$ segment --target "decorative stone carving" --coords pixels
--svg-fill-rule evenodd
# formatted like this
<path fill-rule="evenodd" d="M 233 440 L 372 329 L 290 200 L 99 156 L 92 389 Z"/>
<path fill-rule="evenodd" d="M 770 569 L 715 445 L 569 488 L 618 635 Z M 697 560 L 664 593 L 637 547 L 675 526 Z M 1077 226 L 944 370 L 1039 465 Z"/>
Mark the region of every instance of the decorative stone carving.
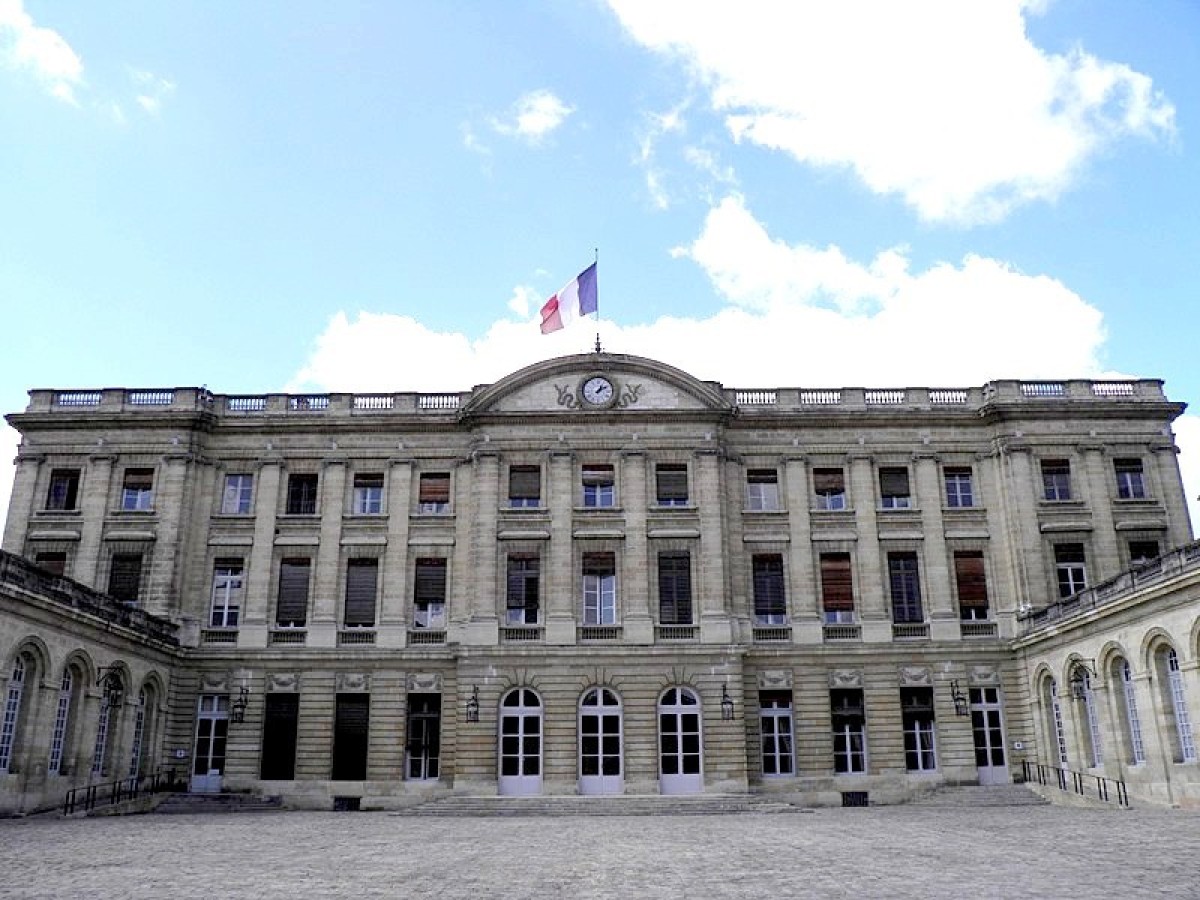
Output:
<path fill-rule="evenodd" d="M 228 691 L 229 677 L 228 672 L 204 672 L 201 677 L 201 691 L 205 693 L 221 693 Z"/>
<path fill-rule="evenodd" d="M 758 688 L 768 690 L 790 690 L 793 686 L 793 671 L 788 669 L 780 670 L 764 670 L 759 672 L 758 679 Z"/>
<path fill-rule="evenodd" d="M 298 676 L 294 673 L 280 673 L 272 672 L 267 674 L 266 685 L 267 692 L 296 692 L 298 689 Z"/>
<path fill-rule="evenodd" d="M 339 693 L 364 693 L 370 691 L 370 683 L 368 673 L 351 673 L 339 672 L 336 677 L 335 690 Z"/>
<path fill-rule="evenodd" d="M 933 681 L 932 676 L 932 672 L 929 667 L 913 666 L 900 667 L 899 674 L 899 684 L 903 687 L 911 687 L 932 686 Z"/>
<path fill-rule="evenodd" d="M 984 664 L 972 664 L 968 670 L 968 683 L 973 686 L 994 686 L 999 685 L 1000 681 L 999 671 L 995 666 Z"/>
<path fill-rule="evenodd" d="M 861 688 L 863 683 L 862 674 L 860 670 L 840 669 L 834 669 L 829 672 L 829 687 L 835 689 L 844 689 Z"/>
<path fill-rule="evenodd" d="M 440 693 L 444 687 L 441 673 L 409 673 L 406 682 L 406 692 L 411 693 Z"/>

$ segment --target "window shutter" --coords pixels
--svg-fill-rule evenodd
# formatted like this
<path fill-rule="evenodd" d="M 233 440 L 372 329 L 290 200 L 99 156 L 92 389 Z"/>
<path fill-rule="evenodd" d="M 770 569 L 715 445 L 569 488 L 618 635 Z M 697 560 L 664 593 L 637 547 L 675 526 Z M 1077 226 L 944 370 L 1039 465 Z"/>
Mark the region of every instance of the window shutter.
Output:
<path fill-rule="evenodd" d="M 108 592 L 113 598 L 125 603 L 134 604 L 138 601 L 142 563 L 142 554 L 114 554 L 111 559 Z"/>
<path fill-rule="evenodd" d="M 540 466 L 511 466 L 509 472 L 509 498 L 514 499 L 539 499 L 541 495 L 540 488 Z"/>
<path fill-rule="evenodd" d="M 508 560 L 507 581 L 507 607 L 511 609 L 521 609 L 536 610 L 538 606 L 538 590 L 539 558 L 532 556 L 510 556 Z"/>
<path fill-rule="evenodd" d="M 679 501 L 686 502 L 688 498 L 687 475 L 686 466 L 676 465 L 660 465 L 656 471 L 657 485 L 657 498 L 661 501 Z"/>
<path fill-rule="evenodd" d="M 747 481 L 751 484 L 777 484 L 777 472 L 773 469 L 753 469 L 747 471 Z"/>
<path fill-rule="evenodd" d="M 854 605 L 851 560 L 849 554 L 823 554 L 820 559 L 823 605 L 824 611 L 853 611 Z"/>
<path fill-rule="evenodd" d="M 692 619 L 691 603 L 690 556 L 686 553 L 660 553 L 659 561 L 660 620 L 665 624 L 690 624 Z"/>
<path fill-rule="evenodd" d="M 814 488 L 817 493 L 843 493 L 845 489 L 844 484 L 844 475 L 842 469 L 814 469 Z"/>
<path fill-rule="evenodd" d="M 349 559 L 347 571 L 344 622 L 346 626 L 373 626 L 375 622 L 375 611 L 378 580 L 378 560 L 370 558 Z"/>
<path fill-rule="evenodd" d="M 909 484 L 908 473 L 906 469 L 881 469 L 879 473 L 881 493 L 884 496 L 909 496 Z"/>
<path fill-rule="evenodd" d="M 584 575 L 603 576 L 615 576 L 615 555 L 611 553 L 584 553 L 582 563 L 582 570 Z"/>
<path fill-rule="evenodd" d="M 613 466 L 609 465 L 585 465 L 582 470 L 582 480 L 584 484 L 611 484 L 613 480 Z"/>
<path fill-rule="evenodd" d="M 309 588 L 310 560 L 306 558 L 284 559 L 280 567 L 279 592 L 276 621 L 280 625 L 294 625 L 303 626 L 306 622 Z"/>
<path fill-rule="evenodd" d="M 987 608 L 988 600 L 983 556 L 982 552 L 961 552 L 954 555 L 955 570 L 960 607 Z"/>
<path fill-rule="evenodd" d="M 445 559 L 423 559 L 417 561 L 415 573 L 415 599 L 418 604 L 427 603 L 444 603 L 446 591 L 447 564 Z"/>
<path fill-rule="evenodd" d="M 384 483 L 384 479 L 382 474 L 376 474 L 359 474 L 355 475 L 353 484 L 355 488 L 382 488 Z"/>
<path fill-rule="evenodd" d="M 449 503 L 450 497 L 450 475 L 446 473 L 427 473 L 421 475 L 419 490 L 419 503 Z"/>
<path fill-rule="evenodd" d="M 786 604 L 784 594 L 784 584 L 782 556 L 755 556 L 752 561 L 753 569 L 753 585 L 756 615 L 783 615 L 786 611 Z"/>

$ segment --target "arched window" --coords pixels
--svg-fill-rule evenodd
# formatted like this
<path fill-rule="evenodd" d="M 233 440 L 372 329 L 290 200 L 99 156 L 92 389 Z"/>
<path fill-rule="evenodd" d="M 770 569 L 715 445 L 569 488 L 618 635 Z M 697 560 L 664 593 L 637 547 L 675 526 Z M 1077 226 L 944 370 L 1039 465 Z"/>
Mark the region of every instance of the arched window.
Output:
<path fill-rule="evenodd" d="M 57 775 L 61 773 L 64 757 L 67 750 L 72 719 L 73 694 L 79 680 L 71 667 L 67 665 L 64 669 L 57 701 L 54 728 L 52 734 L 48 766 L 48 774 Z"/>
<path fill-rule="evenodd" d="M 1113 661 L 1111 669 L 1113 683 L 1120 685 L 1121 691 L 1117 706 L 1121 713 L 1121 727 L 1125 760 L 1131 765 L 1142 765 L 1145 761 L 1144 744 L 1136 699 L 1135 688 L 1131 666 L 1126 659 L 1119 658 Z"/>
<path fill-rule="evenodd" d="M 123 678 L 113 669 L 104 681 L 104 689 L 101 694 L 101 698 L 91 770 L 92 777 L 102 776 L 110 766 L 114 741 L 119 731 L 119 717 L 125 690 Z M 113 678 L 116 682 L 110 683 Z"/>
<path fill-rule="evenodd" d="M 1089 672 L 1081 666 L 1071 678 L 1079 685 L 1079 699 L 1081 703 L 1083 721 L 1079 730 L 1087 765 L 1092 768 L 1101 767 L 1103 763 L 1100 728 L 1097 705 Z"/>
<path fill-rule="evenodd" d="M 660 788 L 663 793 L 695 793 L 703 790 L 703 770 L 701 722 L 701 709 L 698 696 L 689 688 L 675 687 L 665 690 L 658 704 L 660 752 Z"/>
<path fill-rule="evenodd" d="M 532 794 L 540 793 L 542 780 L 542 705 L 537 693 L 527 688 L 518 688 L 509 692 L 502 698 L 499 717 L 499 793 L 509 795 Z"/>
<path fill-rule="evenodd" d="M 1044 684 L 1044 703 L 1047 714 L 1047 730 L 1054 743 L 1053 750 L 1056 754 L 1059 765 L 1066 766 L 1068 762 L 1067 750 L 1062 720 L 1062 711 L 1056 681 L 1052 678 L 1047 678 Z"/>
<path fill-rule="evenodd" d="M 580 792 L 585 794 L 620 793 L 623 788 L 623 724 L 621 700 L 611 688 L 595 687 L 586 691 L 581 698 L 579 712 L 579 755 Z"/>
<path fill-rule="evenodd" d="M 144 686 L 139 692 L 134 714 L 134 725 L 131 750 L 131 756 L 129 772 L 129 777 L 137 777 L 141 772 L 144 741 L 146 734 L 147 717 L 148 711 L 147 692 Z"/>
<path fill-rule="evenodd" d="M 1188 710 L 1185 688 L 1176 651 L 1167 645 L 1155 652 L 1155 661 L 1160 686 L 1163 712 L 1168 724 L 1168 731 L 1173 735 L 1173 756 L 1176 762 L 1193 762 L 1198 758 Z"/>
<path fill-rule="evenodd" d="M 24 686 L 33 664 L 28 661 L 25 654 L 19 654 L 15 659 L 8 683 L 2 721 L 0 721 L 0 775 L 9 772 L 12 764 L 16 740 L 24 709 Z"/>

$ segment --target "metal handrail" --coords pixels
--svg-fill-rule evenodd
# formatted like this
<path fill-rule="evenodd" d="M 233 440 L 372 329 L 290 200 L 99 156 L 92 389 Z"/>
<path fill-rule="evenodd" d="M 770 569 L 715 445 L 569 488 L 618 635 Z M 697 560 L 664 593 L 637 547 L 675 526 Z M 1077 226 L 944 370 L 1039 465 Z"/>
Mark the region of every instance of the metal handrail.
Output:
<path fill-rule="evenodd" d="M 175 790 L 177 786 L 175 779 L 175 768 L 170 768 L 152 773 L 128 777 L 117 781 L 74 788 L 67 792 L 63 805 L 63 815 L 70 815 L 78 811 L 87 812 L 98 806 L 114 805 L 122 801 L 157 792 Z"/>
<path fill-rule="evenodd" d="M 1118 805 L 1129 808 L 1130 804 L 1126 783 L 1120 779 L 1112 779 L 1102 776 L 1078 772 L 1069 769 L 1022 760 L 1023 777 L 1027 783 L 1035 779 L 1042 787 L 1052 782 L 1062 791 L 1068 791 L 1086 797 L 1088 785 L 1095 781 L 1096 798 L 1109 803 L 1114 795 Z"/>

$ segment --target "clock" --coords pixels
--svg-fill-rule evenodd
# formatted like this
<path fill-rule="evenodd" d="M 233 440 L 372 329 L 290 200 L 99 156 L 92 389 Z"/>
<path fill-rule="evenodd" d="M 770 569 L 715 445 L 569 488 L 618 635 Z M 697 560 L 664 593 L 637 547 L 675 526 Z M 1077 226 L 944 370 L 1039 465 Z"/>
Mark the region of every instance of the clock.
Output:
<path fill-rule="evenodd" d="M 615 398 L 615 389 L 613 383 L 607 378 L 603 376 L 593 376 L 584 381 L 581 387 L 581 394 L 584 401 L 591 406 L 602 407 L 611 404 Z"/>

